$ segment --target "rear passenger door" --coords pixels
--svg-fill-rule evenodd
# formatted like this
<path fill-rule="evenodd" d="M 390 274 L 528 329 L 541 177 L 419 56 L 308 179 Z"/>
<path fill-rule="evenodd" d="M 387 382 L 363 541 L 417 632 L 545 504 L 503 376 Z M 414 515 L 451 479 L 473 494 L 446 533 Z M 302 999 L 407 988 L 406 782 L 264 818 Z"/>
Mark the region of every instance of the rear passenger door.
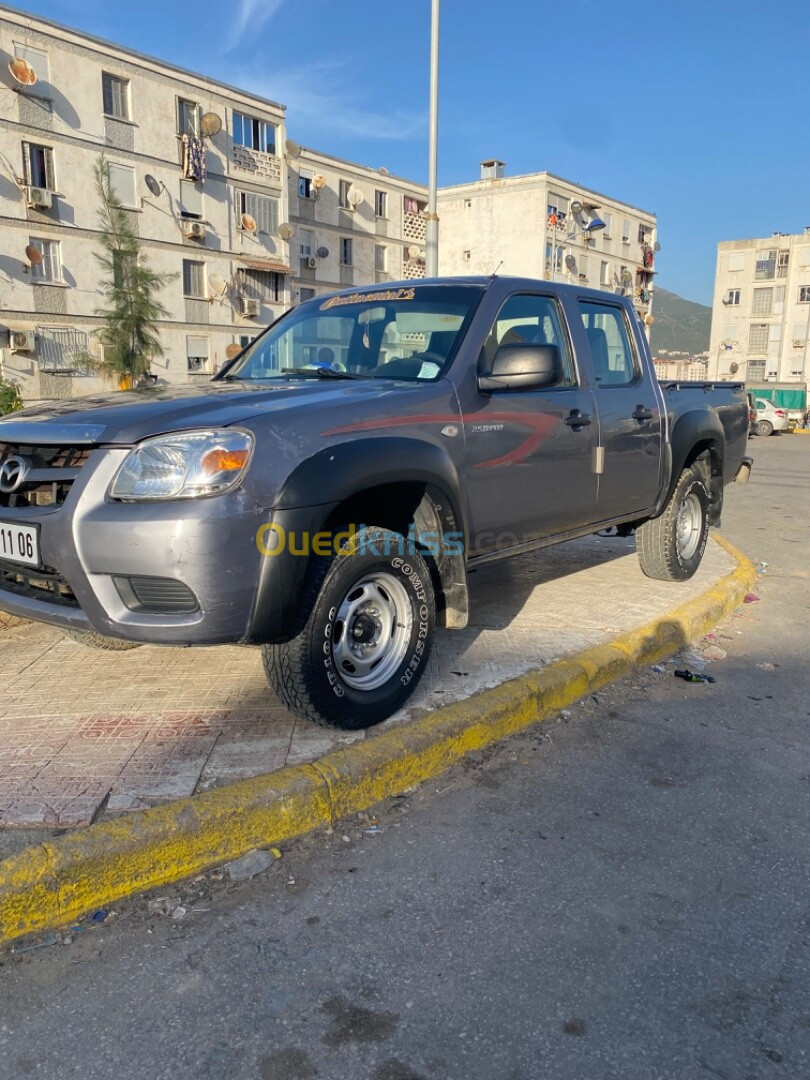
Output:
<path fill-rule="evenodd" d="M 661 442 L 661 420 L 659 400 L 650 376 L 644 370 L 626 309 L 622 304 L 581 299 L 578 303 L 591 358 L 600 428 L 600 442 L 604 452 L 603 472 L 599 475 L 597 501 L 598 519 L 602 521 L 646 510 L 653 506 L 659 493 Z"/>

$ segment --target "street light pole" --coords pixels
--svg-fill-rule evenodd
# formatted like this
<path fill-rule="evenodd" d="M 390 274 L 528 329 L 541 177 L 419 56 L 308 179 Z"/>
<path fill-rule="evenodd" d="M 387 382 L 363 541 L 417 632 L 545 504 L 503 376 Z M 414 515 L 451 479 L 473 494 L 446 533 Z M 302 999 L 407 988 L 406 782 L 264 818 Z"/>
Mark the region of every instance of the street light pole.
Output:
<path fill-rule="evenodd" d="M 425 249 L 426 277 L 434 277 L 438 275 L 438 228 L 437 199 L 437 152 L 438 130 L 438 75 L 439 53 L 439 18 L 440 0 L 431 0 L 430 94 L 429 145 L 429 169 L 428 202 L 426 218 Z"/>

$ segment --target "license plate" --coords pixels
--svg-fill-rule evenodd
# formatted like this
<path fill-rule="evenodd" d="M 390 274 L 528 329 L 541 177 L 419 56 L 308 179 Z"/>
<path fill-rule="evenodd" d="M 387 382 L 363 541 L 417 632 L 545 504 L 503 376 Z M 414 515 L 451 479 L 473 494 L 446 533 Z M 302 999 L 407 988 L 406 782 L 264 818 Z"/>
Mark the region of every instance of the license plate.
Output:
<path fill-rule="evenodd" d="M 39 541 L 38 530 L 36 526 L 18 524 L 0 521 L 0 558 L 7 561 L 36 567 L 40 565 Z"/>

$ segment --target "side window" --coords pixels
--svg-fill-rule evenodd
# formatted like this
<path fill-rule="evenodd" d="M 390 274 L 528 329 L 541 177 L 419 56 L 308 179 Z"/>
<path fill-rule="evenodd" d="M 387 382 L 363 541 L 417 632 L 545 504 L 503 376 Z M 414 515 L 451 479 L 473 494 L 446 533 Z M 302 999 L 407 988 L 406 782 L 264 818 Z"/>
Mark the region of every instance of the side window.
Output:
<path fill-rule="evenodd" d="M 501 308 L 486 340 L 479 358 L 479 368 L 488 369 L 500 345 L 522 343 L 530 344 L 553 345 L 559 349 L 561 365 L 561 376 L 555 386 L 574 386 L 576 381 L 567 340 L 563 328 L 557 303 L 552 297 L 527 294 L 518 294 L 508 298 Z"/>
<path fill-rule="evenodd" d="M 630 340 L 623 308 L 580 300 L 579 305 L 590 349 L 596 383 L 599 387 L 624 386 L 631 384 L 637 377 L 639 372 Z"/>

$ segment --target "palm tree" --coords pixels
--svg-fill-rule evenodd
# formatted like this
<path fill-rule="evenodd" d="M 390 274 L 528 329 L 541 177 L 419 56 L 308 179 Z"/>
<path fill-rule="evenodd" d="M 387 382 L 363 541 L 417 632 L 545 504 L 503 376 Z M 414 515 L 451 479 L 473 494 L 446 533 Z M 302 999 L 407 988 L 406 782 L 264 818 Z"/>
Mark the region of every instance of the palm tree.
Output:
<path fill-rule="evenodd" d="M 118 376 L 120 383 L 129 385 L 147 372 L 154 359 L 164 355 L 159 336 L 158 321 L 168 314 L 168 309 L 159 301 L 157 294 L 175 275 L 159 273 L 150 268 L 140 251 L 140 242 L 130 223 L 129 216 L 112 188 L 105 159 L 102 153 L 95 167 L 96 187 L 99 199 L 100 252 L 94 253 L 103 270 L 100 287 L 106 304 L 95 311 L 102 319 L 102 327 L 95 334 L 104 346 L 104 359 L 99 368 Z"/>

